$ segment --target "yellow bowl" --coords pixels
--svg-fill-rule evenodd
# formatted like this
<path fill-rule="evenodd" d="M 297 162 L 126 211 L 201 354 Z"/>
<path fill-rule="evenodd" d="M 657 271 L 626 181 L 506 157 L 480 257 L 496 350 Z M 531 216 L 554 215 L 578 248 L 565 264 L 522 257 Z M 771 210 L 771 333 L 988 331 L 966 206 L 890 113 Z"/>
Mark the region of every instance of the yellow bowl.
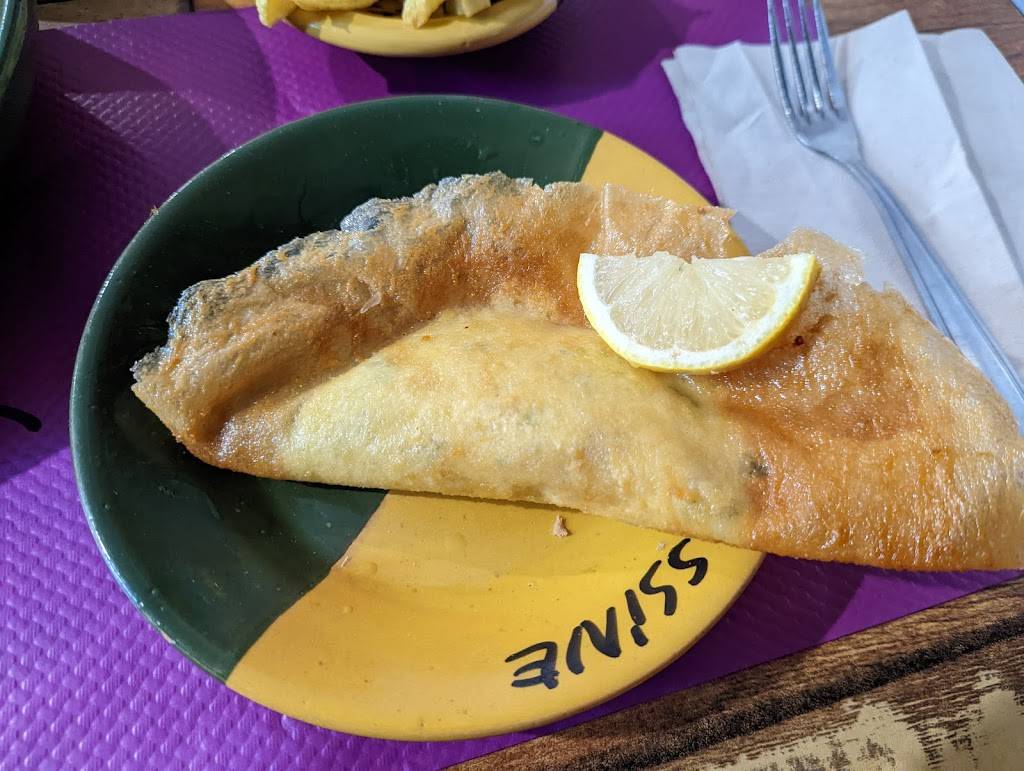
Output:
<path fill-rule="evenodd" d="M 299 9 L 288 15 L 288 21 L 311 36 L 329 44 L 363 53 L 387 56 L 420 57 L 442 56 L 470 52 L 502 43 L 528 31 L 550 16 L 557 6 L 557 0 L 503 0 L 473 17 L 445 16 L 431 19 L 422 27 L 417 29 L 403 23 L 399 17 L 379 15 L 363 11 L 314 12 Z"/>

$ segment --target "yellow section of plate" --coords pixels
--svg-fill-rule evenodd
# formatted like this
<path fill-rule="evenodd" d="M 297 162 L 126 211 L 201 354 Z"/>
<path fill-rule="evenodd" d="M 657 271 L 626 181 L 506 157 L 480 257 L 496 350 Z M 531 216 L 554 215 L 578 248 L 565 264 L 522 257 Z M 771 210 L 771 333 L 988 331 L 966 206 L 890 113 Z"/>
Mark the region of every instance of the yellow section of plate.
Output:
<path fill-rule="evenodd" d="M 501 733 L 549 722 L 610 698 L 653 674 L 694 643 L 721 615 L 753 575 L 763 555 L 723 545 L 682 539 L 579 513 L 563 512 L 570 536 L 553 536 L 554 508 L 391 493 L 327 578 L 283 614 L 244 656 L 227 681 L 230 687 L 279 711 L 316 724 L 363 735 L 408 740 L 456 739 Z"/>
<path fill-rule="evenodd" d="M 598 141 L 581 179 L 585 183 L 596 186 L 612 183 L 624 186 L 633 190 L 663 197 L 685 204 L 708 205 L 708 201 L 670 169 L 652 156 L 613 134 L 605 132 Z M 746 245 L 734 234 L 726 246 L 729 256 L 739 256 L 749 254 Z"/>
<path fill-rule="evenodd" d="M 239 662 L 226 682 L 231 688 L 274 709 L 315 724 L 362 735 L 404 740 L 451 740 L 497 734 L 541 725 L 589 708 L 624 691 L 662 669 L 697 641 L 724 613 L 754 575 L 763 557 L 761 553 L 673 536 L 575 512 L 562 512 L 571 535 L 559 538 L 552 533 L 556 508 L 390 493 L 343 558 L 317 586 L 277 619 Z M 613 135 L 603 134 L 582 177 L 592 185 L 614 182 L 689 204 L 707 205 L 702 197 L 660 162 Z M 746 253 L 737 238 L 732 251 Z"/>
<path fill-rule="evenodd" d="M 364 53 L 388 56 L 422 57 L 439 56 L 470 52 L 499 44 L 526 32 L 547 18 L 557 8 L 557 0 L 504 0 L 472 17 L 445 16 L 429 20 L 426 25 L 417 29 L 404 24 L 399 17 L 379 15 L 363 11 L 315 12 L 298 9 L 289 15 L 288 21 L 312 36 L 326 43 Z"/>

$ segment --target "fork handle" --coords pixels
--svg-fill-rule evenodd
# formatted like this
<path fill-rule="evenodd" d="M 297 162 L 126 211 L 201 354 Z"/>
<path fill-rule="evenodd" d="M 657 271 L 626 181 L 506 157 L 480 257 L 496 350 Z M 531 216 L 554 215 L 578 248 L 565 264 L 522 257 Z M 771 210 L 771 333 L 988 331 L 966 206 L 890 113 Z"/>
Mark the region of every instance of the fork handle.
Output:
<path fill-rule="evenodd" d="M 967 298 L 888 188 L 863 162 L 858 160 L 843 164 L 863 186 L 875 203 L 922 300 L 928 315 L 937 328 L 958 345 L 967 357 L 977 365 L 1006 400 L 1020 427 L 1024 429 L 1024 383 Z"/>

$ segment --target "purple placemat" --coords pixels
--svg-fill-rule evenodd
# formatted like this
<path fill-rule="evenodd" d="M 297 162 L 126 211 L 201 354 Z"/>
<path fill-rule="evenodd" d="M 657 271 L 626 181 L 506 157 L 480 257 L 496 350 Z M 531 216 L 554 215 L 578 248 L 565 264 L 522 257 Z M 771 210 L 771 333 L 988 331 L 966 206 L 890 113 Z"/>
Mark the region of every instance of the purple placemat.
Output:
<path fill-rule="evenodd" d="M 463 760 L 814 645 L 1008 579 L 1016 573 L 916 575 L 769 557 L 746 592 L 718 625 L 685 656 L 656 677 L 604 706 L 542 730 L 467 742 L 417 744 L 364 739 L 319 729 L 271 712 L 236 695 L 189 663 L 137 614 L 110 576 L 88 531 L 75 489 L 68 447 L 67 406 L 73 356 L 89 307 L 109 267 L 144 220 L 176 187 L 222 152 L 280 123 L 350 101 L 419 91 L 468 93 L 506 98 L 546 107 L 615 132 L 660 158 L 708 196 L 713 194 L 658 63 L 680 42 L 720 43 L 763 38 L 763 1 L 663 0 L 632 4 L 627 15 L 614 0 L 569 0 L 550 21 L 522 38 L 488 52 L 427 62 L 364 57 L 324 46 L 287 27 L 264 31 L 251 13 L 218 13 L 91 25 L 40 34 L 37 86 L 21 151 L 0 182 L 15 193 L 8 204 L 0 325 L 4 365 L 0 373 L 0 404 L 18 407 L 43 421 L 37 433 L 0 417 L 0 648 L 3 658 L 0 715 L 0 767 L 430 768 Z"/>

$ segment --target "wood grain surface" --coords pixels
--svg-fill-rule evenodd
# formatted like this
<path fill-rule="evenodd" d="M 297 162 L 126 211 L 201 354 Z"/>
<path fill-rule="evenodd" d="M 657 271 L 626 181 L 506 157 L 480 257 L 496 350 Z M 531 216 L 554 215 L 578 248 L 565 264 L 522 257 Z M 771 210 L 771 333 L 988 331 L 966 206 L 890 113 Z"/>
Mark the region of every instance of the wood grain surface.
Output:
<path fill-rule="evenodd" d="M 823 0 L 830 33 L 844 32 L 903 9 L 908 10 L 919 32 L 943 32 L 958 28 L 971 27 L 982 29 L 1005 56 L 1020 77 L 1024 78 L 1024 16 L 1007 0 L 912 0 L 908 2 L 893 0 Z"/>
<path fill-rule="evenodd" d="M 530 769 L 574 770 L 636 768 L 806 770 L 881 768 L 906 769 L 1012 769 L 1024 767 L 1024 578 L 757 667 L 459 765 L 462 771 L 497 768 L 515 771 Z"/>
<path fill-rule="evenodd" d="M 57 2 L 52 1 L 39 5 L 38 14 L 40 28 L 44 29 L 88 22 L 189 12 L 192 6 L 188 0 L 64 0 Z"/>

